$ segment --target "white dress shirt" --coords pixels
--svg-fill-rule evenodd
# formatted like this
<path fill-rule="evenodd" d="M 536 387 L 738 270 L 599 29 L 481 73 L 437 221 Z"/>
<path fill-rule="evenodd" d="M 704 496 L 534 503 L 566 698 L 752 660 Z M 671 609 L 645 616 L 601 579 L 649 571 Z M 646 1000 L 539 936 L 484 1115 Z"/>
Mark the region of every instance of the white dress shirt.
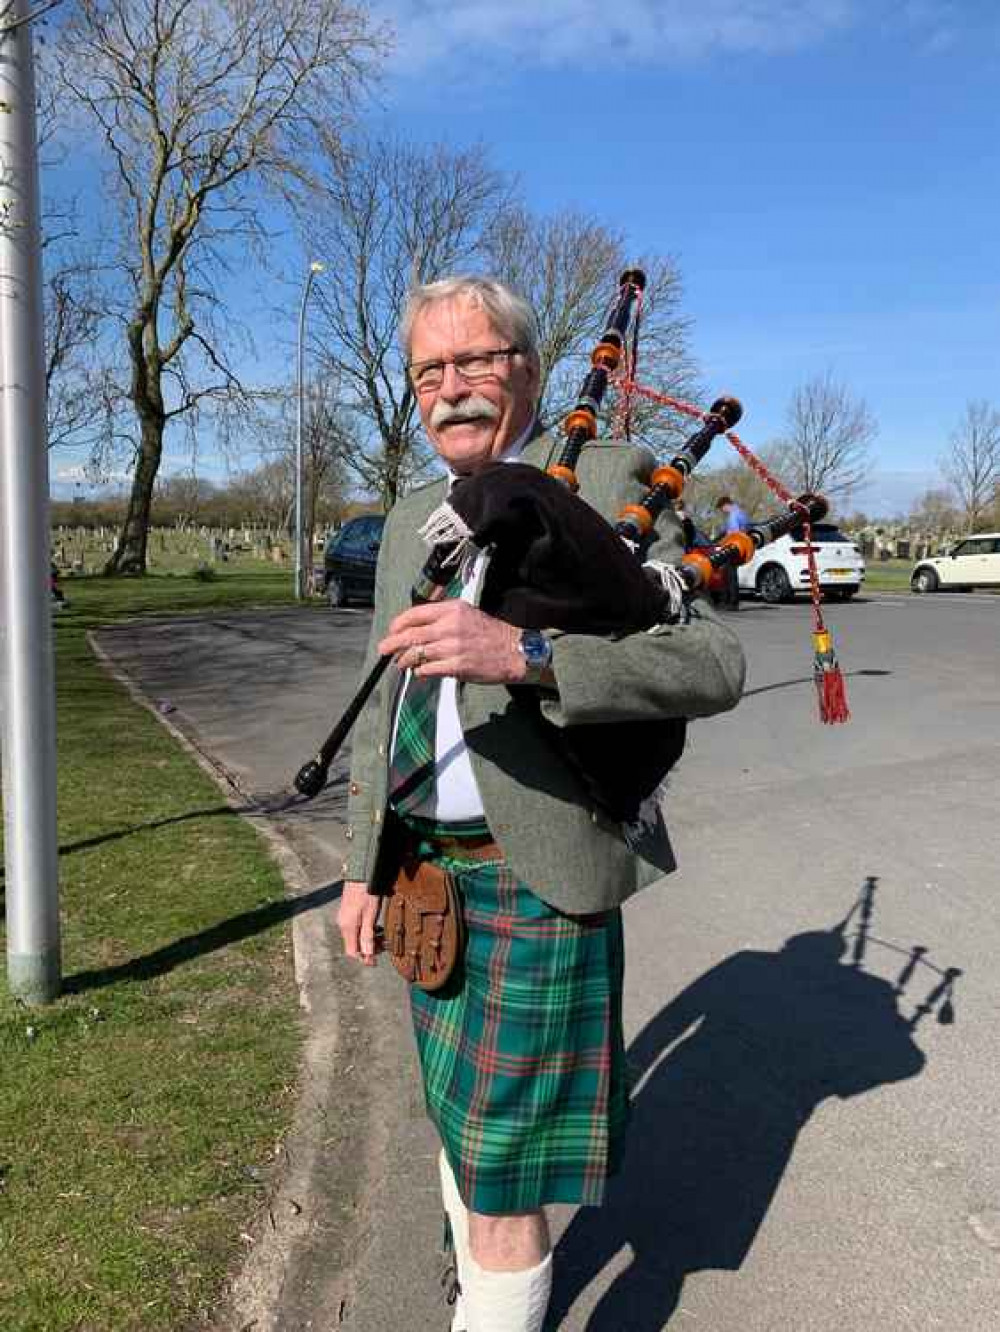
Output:
<path fill-rule="evenodd" d="M 457 704 L 457 680 L 448 675 L 441 680 L 436 723 L 435 782 L 428 797 L 412 812 L 419 817 L 445 822 L 461 822 L 483 819 L 484 810 L 461 727 Z M 461 595 L 462 600 L 474 603 L 486 570 L 487 558 L 482 552 L 465 574 Z M 533 422 L 496 461 L 516 462 L 536 427 Z M 408 671 L 399 698 L 400 702 L 410 682 L 412 672 Z M 394 747 L 399 708 L 398 703 L 392 732 Z M 450 486 L 460 477 L 448 468 Z"/>

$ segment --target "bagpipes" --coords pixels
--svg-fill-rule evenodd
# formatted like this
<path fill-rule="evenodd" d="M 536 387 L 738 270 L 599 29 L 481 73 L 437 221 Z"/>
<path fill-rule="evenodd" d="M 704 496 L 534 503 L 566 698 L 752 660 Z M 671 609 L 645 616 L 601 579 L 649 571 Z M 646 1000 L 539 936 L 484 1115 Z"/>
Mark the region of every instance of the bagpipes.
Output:
<path fill-rule="evenodd" d="M 564 443 L 556 461 L 545 471 L 523 463 L 491 463 L 459 481 L 420 531 L 430 553 L 411 590 L 412 605 L 441 599 L 458 569 L 481 551 L 490 550 L 479 604 L 481 610 L 520 628 L 621 637 L 685 618 L 692 595 L 718 583 L 726 566 L 747 563 L 762 545 L 804 525 L 806 529 L 828 511 L 825 500 L 815 495 L 787 496 L 787 510 L 728 536 L 709 551 L 689 551 L 678 567 L 645 561 L 657 518 L 681 496 L 686 480 L 720 433 L 746 450 L 731 432 L 743 413 L 736 398 L 719 397 L 707 413 L 659 394 L 657 400 L 698 418 L 701 424 L 666 465 L 655 467 L 648 491 L 639 502 L 625 505 L 613 526 L 578 496 L 577 464 L 586 444 L 597 436 L 600 407 L 612 381 L 631 391 L 635 352 L 629 354 L 628 337 L 647 280 L 640 269 L 623 272 L 618 296 L 576 403 L 564 421 Z M 597 726 L 554 727 L 539 718 L 540 725 L 580 772 L 599 806 L 626 825 L 636 820 L 683 749 L 686 722 L 680 718 L 617 724 L 613 750 Z M 295 775 L 294 786 L 309 799 L 325 786 L 331 764 L 392 658 L 379 658 L 316 756 Z M 520 706 L 539 709 L 536 690 L 510 687 Z M 837 668 L 829 645 L 825 670 Z"/>

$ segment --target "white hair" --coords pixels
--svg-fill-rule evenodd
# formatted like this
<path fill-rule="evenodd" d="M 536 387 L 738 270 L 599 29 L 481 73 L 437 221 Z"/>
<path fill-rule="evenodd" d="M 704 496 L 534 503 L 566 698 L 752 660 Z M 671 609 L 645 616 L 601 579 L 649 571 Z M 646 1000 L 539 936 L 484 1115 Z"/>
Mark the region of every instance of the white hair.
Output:
<path fill-rule="evenodd" d="M 413 327 L 417 318 L 431 305 L 446 301 L 464 300 L 487 315 L 500 335 L 522 351 L 537 366 L 539 362 L 537 318 L 531 305 L 508 286 L 494 279 L 470 275 L 459 275 L 424 284 L 410 289 L 400 322 L 400 339 L 405 358 L 409 361 Z"/>

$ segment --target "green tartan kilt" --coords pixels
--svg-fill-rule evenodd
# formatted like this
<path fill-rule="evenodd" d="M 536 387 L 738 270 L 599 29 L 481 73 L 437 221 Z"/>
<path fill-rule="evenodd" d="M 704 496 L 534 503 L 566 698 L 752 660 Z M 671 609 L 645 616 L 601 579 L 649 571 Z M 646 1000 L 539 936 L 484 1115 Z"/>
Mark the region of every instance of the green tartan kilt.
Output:
<path fill-rule="evenodd" d="M 547 1203 L 601 1204 L 607 1179 L 619 1169 L 629 1112 L 621 1015 L 624 957 L 621 914 L 619 910 L 583 917 L 568 917 L 543 902 L 500 860 L 477 864 L 447 857 L 438 861 L 454 874 L 464 906 L 469 941 L 460 974 L 437 994 L 410 987 L 412 1013 L 429 1114 L 438 1130 L 466 1206 L 480 1213 L 502 1215 L 534 1210 Z"/>

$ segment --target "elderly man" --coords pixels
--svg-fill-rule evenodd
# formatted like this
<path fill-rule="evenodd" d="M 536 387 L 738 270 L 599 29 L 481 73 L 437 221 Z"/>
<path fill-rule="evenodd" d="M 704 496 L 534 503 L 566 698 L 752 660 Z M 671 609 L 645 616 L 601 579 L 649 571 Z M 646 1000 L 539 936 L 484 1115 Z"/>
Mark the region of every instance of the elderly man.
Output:
<path fill-rule="evenodd" d="M 457 982 L 434 994 L 411 986 L 411 1005 L 428 1109 L 442 1140 L 442 1189 L 454 1239 L 462 1296 L 452 1327 L 473 1332 L 540 1332 L 549 1297 L 552 1261 L 544 1205 L 556 1202 L 599 1203 L 621 1156 L 627 1109 L 621 1012 L 623 963 L 620 904 L 639 887 L 674 867 L 662 817 L 640 846 L 596 804 L 584 780 L 545 731 L 578 723 L 602 724 L 612 750 L 618 721 L 701 716 L 735 706 L 745 669 L 738 641 L 700 601 L 684 622 L 614 639 L 572 633 L 523 631 L 478 610 L 485 554 L 446 600 L 408 609 L 410 587 L 426 556 L 417 531 L 445 495 L 450 479 L 439 479 L 405 497 L 388 516 L 379 561 L 370 658 L 391 653 L 400 669 L 371 702 L 355 734 L 349 805 L 350 852 L 338 920 L 346 951 L 367 965 L 376 964 L 381 896 L 392 882 L 404 844 L 455 876 L 469 934 Z M 424 429 L 453 481 L 501 459 L 547 467 L 559 447 L 537 424 L 540 371 L 533 311 L 501 283 L 456 277 L 414 290 L 403 320 L 402 342 Z M 609 519 L 644 493 L 654 459 L 642 448 L 596 442 L 585 447 L 578 468 L 582 497 Z M 683 552 L 678 522 L 666 512 L 651 555 L 675 563 Z M 404 753 L 422 728 L 425 757 L 422 780 L 402 779 Z M 510 706 L 516 690 L 537 690 L 538 709 Z"/>

